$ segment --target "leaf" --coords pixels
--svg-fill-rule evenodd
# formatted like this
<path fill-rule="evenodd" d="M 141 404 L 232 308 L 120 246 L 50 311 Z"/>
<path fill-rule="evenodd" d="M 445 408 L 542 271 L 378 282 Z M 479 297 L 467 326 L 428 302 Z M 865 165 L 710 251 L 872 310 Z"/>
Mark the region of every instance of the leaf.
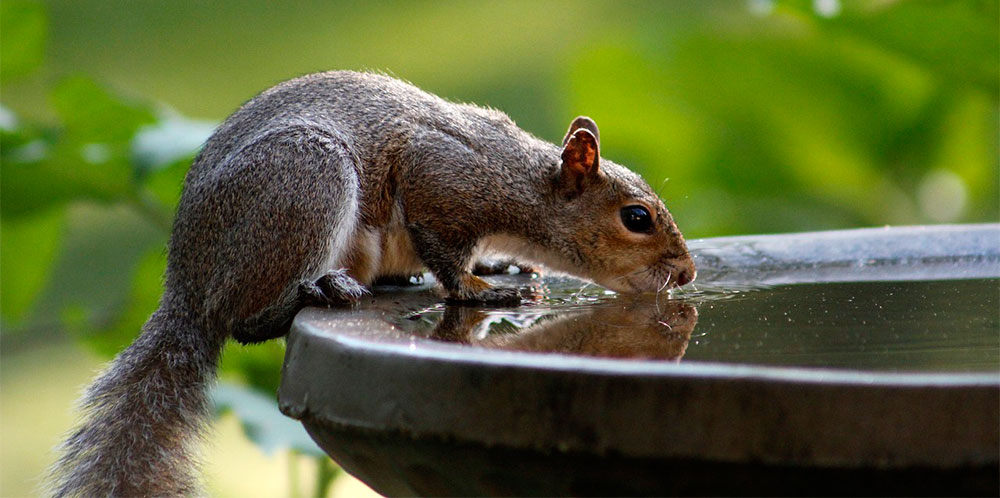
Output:
<path fill-rule="evenodd" d="M 155 306 L 162 274 L 162 257 L 167 237 L 128 206 L 121 204 L 109 206 L 92 203 L 72 203 L 67 210 L 67 228 L 55 271 L 59 279 L 53 279 L 40 298 L 45 301 L 45 316 L 33 316 L 33 320 L 50 321 L 53 316 L 61 318 L 62 325 L 82 343 L 108 357 L 137 336 L 142 323 Z M 153 296 L 139 309 L 144 310 L 130 325 L 121 322 L 126 309 L 135 309 L 138 296 Z"/>
<path fill-rule="evenodd" d="M 103 200 L 107 200 L 127 196 L 134 189 L 134 180 L 138 175 L 131 162 L 131 140 L 141 127 L 155 121 L 154 113 L 149 107 L 118 98 L 88 78 L 72 77 L 63 81 L 57 86 L 52 95 L 53 104 L 63 123 L 63 128 L 49 158 L 41 164 L 40 172 L 47 180 L 68 182 L 77 187 L 78 195 Z"/>
<path fill-rule="evenodd" d="M 64 174 L 59 169 L 79 169 L 73 165 L 68 168 L 64 159 L 54 159 L 51 154 L 54 144 L 48 137 L 38 135 L 33 139 L 12 147 L 7 147 L 5 143 L 0 145 L 3 151 L 0 155 L 0 212 L 4 219 L 30 215 L 36 212 L 64 204 L 73 199 L 93 197 L 108 197 L 105 195 L 97 195 L 90 182 L 80 181 L 71 171 Z M 98 193 L 104 189 L 97 184 Z"/>
<path fill-rule="evenodd" d="M 141 127 L 156 121 L 152 109 L 146 105 L 128 101 L 112 94 L 92 80 L 82 76 L 73 76 L 65 79 L 58 84 L 52 94 L 52 103 L 72 141 L 82 144 L 91 143 L 127 144 Z"/>
<path fill-rule="evenodd" d="M 127 299 L 121 310 L 110 326 L 97 330 L 89 330 L 84 324 L 83 341 L 94 350 L 105 357 L 112 357 L 133 341 L 138 335 L 143 325 L 157 308 L 163 290 L 162 281 L 166 263 L 164 251 L 160 248 L 147 252 L 140 260 L 135 270 Z"/>
<path fill-rule="evenodd" d="M 992 221 L 998 219 L 1000 205 L 997 201 L 998 179 L 1000 172 L 1000 160 L 995 147 L 983 147 L 984 143 L 995 142 L 999 135 L 995 107 L 991 106 L 986 95 L 969 92 L 961 97 L 942 117 L 937 147 L 932 153 L 930 169 L 953 171 L 959 175 L 969 189 L 970 212 L 980 214 L 967 217 L 961 221 Z"/>
<path fill-rule="evenodd" d="M 58 131 L 23 125 L 2 134 L 3 144 L 1 170 L 3 181 L 0 185 L 0 205 L 3 217 L 21 216 L 73 200 L 88 199 L 106 202 L 129 197 L 134 193 L 136 173 L 131 163 L 131 139 L 142 126 L 155 120 L 149 107 L 120 100 L 89 79 L 75 77 L 64 80 L 53 92 L 53 101 L 63 125 Z"/>
<path fill-rule="evenodd" d="M 3 108 L 4 126 L 0 127 L 0 176 L 3 180 L 0 184 L 0 213 L 4 219 L 30 214 L 50 206 L 60 200 L 73 197 L 78 192 L 75 185 L 43 173 L 41 164 L 50 156 L 55 140 L 54 134 L 49 130 L 23 122 L 18 115 L 8 108 Z"/>
<path fill-rule="evenodd" d="M 0 269 L 0 315 L 6 323 L 15 323 L 24 318 L 39 294 L 49 280 L 62 239 L 64 230 L 65 210 L 54 209 L 17 220 L 6 219 L 0 220 Z"/>
<path fill-rule="evenodd" d="M 0 5 L 0 60 L 3 66 L 0 76 L 0 81 L 6 82 L 12 79 L 31 73 L 43 62 L 47 35 L 47 16 L 44 8 L 40 3 L 16 0 L 4 0 Z"/>
<path fill-rule="evenodd" d="M 142 189 L 150 194 L 152 198 L 173 212 L 178 204 L 182 191 L 186 174 L 191 164 L 190 158 L 183 158 L 151 173 L 144 178 Z"/>
<path fill-rule="evenodd" d="M 164 112 L 155 124 L 142 127 L 134 136 L 131 143 L 133 163 L 143 172 L 156 171 L 181 161 L 189 162 L 215 130 L 217 125 L 213 122 L 189 119 L 172 112 Z"/>
<path fill-rule="evenodd" d="M 173 210 L 177 206 L 188 169 L 200 148 L 213 132 L 217 124 L 211 122 L 192 120 L 169 112 L 163 114 L 156 124 L 142 127 L 132 140 L 132 158 L 144 190 L 161 204 Z"/>
<path fill-rule="evenodd" d="M 870 6 L 866 9 L 846 10 L 844 14 L 825 23 L 831 30 L 840 30 L 871 41 L 922 64 L 942 79 L 978 85 L 996 95 L 999 86 L 1000 60 L 997 55 L 1000 50 L 1000 36 L 997 19 L 997 5 L 996 1 L 966 0 L 958 2 L 893 2 L 882 8 Z"/>
<path fill-rule="evenodd" d="M 214 390 L 216 416 L 229 412 L 234 413 L 240 421 L 244 434 L 266 454 L 273 454 L 276 450 L 291 449 L 311 456 L 326 458 L 325 454 L 318 447 L 299 422 L 281 414 L 275 399 L 251 388 L 230 383 L 220 382 Z"/>
<path fill-rule="evenodd" d="M 220 372 L 224 375 L 230 375 L 259 390 L 270 392 L 277 391 L 280 381 L 280 373 L 283 362 L 285 349 L 284 341 L 273 340 L 259 344 L 244 346 L 232 341 L 227 344 L 220 367 Z"/>

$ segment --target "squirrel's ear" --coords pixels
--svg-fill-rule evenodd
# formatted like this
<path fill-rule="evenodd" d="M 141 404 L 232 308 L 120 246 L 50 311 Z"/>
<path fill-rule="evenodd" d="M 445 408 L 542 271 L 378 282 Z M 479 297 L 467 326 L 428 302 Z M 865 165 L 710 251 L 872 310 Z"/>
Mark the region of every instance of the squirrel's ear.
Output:
<path fill-rule="evenodd" d="M 579 128 L 568 137 L 564 145 L 561 155 L 562 163 L 561 167 L 564 177 L 568 175 L 578 178 L 597 173 L 599 158 L 599 149 L 597 137 L 587 128 Z"/>
<path fill-rule="evenodd" d="M 599 131 L 597 125 L 591 118 L 584 116 L 580 116 L 575 118 L 570 125 L 569 129 L 564 137 L 563 146 L 565 146 L 575 132 L 579 129 L 583 128 L 591 132 L 599 144 Z"/>

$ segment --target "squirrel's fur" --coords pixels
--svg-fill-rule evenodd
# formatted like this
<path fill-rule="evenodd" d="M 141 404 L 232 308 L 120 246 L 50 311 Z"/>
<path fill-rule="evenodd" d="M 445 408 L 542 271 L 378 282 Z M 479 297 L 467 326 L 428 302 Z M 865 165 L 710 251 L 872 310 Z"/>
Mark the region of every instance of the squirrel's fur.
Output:
<path fill-rule="evenodd" d="M 81 406 L 86 420 L 67 439 L 49 480 L 54 496 L 143 496 L 186 495 L 199 493 L 192 450 L 208 422 L 210 403 L 207 395 L 225 340 L 253 343 L 285 335 L 296 312 L 304 306 L 355 301 L 377 277 L 415 274 L 429 268 L 452 300 L 517 304 L 517 290 L 492 287 L 468 271 L 483 251 L 502 252 L 592 280 L 618 291 L 653 291 L 693 280 L 695 270 L 683 239 L 666 208 L 644 181 L 627 169 L 599 157 L 597 126 L 587 118 L 575 119 L 561 148 L 522 131 L 502 112 L 449 102 L 393 78 L 366 73 L 327 72 L 296 78 L 261 93 L 226 120 L 210 138 L 188 172 L 169 244 L 164 296 L 137 340 L 119 355 L 87 391 Z M 651 228 L 638 234 L 625 228 L 619 211 L 626 205 L 643 205 L 653 219 Z"/>

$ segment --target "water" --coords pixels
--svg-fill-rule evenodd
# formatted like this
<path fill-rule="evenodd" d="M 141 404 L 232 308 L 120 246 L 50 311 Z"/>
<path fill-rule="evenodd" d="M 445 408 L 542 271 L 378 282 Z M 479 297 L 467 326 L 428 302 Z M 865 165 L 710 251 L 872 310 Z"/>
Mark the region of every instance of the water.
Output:
<path fill-rule="evenodd" d="M 725 302 L 704 302 L 698 305 L 701 317 L 684 359 L 692 360 L 894 371 L 1000 371 L 1000 280 L 953 280 L 945 281 L 872 282 L 792 285 L 745 293 Z"/>
<path fill-rule="evenodd" d="M 359 311 L 376 312 L 395 327 L 389 334 L 402 338 L 455 342 L 480 347 L 533 352 L 691 362 L 712 362 L 883 371 L 1000 372 L 1000 279 L 828 283 L 784 285 L 765 288 L 707 287 L 668 294 L 635 296 L 621 295 L 570 278 L 532 278 L 514 275 L 491 278 L 497 284 L 518 286 L 528 298 L 517 309 L 444 305 L 427 284 L 413 288 L 383 287 Z"/>

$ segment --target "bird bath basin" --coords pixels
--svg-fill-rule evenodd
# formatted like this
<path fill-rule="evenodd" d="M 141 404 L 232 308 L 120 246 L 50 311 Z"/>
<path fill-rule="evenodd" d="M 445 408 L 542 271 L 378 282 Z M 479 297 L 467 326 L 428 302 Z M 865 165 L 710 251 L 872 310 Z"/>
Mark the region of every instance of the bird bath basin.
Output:
<path fill-rule="evenodd" d="M 429 280 L 419 285 L 376 288 L 374 296 L 352 309 L 305 309 L 297 316 L 289 337 L 278 400 L 284 413 L 301 421 L 318 444 L 350 473 L 386 495 L 995 494 L 998 488 L 1000 440 L 1000 224 L 873 229 L 710 239 L 690 243 L 700 270 L 696 285 L 669 295 L 624 296 L 569 278 L 516 275 L 491 277 L 504 285 L 519 285 L 530 297 L 518 308 L 445 306 Z"/>

